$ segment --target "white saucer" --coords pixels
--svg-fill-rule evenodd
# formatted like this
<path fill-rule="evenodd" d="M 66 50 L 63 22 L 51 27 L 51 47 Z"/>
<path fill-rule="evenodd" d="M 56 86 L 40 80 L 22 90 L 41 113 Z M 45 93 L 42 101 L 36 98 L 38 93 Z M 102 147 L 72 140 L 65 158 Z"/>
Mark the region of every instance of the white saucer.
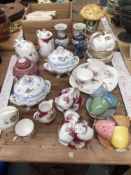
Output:
<path fill-rule="evenodd" d="M 105 63 L 107 63 L 111 62 L 112 58 L 114 53 L 113 53 L 109 56 L 105 58 L 97 58 L 92 56 L 88 51 L 87 49 L 86 52 L 86 53 L 89 58 L 88 59 L 90 58 L 93 59 L 101 61 Z"/>
<path fill-rule="evenodd" d="M 74 69 L 69 79 L 69 82 L 72 87 L 76 87 L 77 88 L 82 92 L 87 94 L 91 94 L 102 85 L 109 91 L 115 90 L 113 89 L 117 86 L 118 80 L 118 73 L 113 67 L 106 65 L 105 78 L 99 81 L 93 80 L 89 83 L 79 84 L 78 84 L 74 76 L 72 75 L 75 70 L 79 67 L 83 67 L 88 68 L 88 63 L 85 63 L 78 66 L 78 67 Z"/>

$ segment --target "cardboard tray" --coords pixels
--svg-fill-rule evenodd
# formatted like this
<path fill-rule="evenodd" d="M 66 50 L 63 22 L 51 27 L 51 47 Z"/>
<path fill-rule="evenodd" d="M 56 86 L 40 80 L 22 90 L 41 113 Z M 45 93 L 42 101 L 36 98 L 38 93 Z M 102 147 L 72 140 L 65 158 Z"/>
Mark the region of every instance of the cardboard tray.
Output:
<path fill-rule="evenodd" d="M 29 4 L 25 13 L 22 20 L 22 27 L 25 39 L 30 41 L 37 45 L 38 41 L 36 34 L 36 31 L 45 28 L 45 29 L 50 31 L 55 35 L 56 32 L 54 28 L 54 25 L 60 23 L 66 23 L 68 27 L 67 32 L 69 35 L 72 27 L 71 25 L 72 21 L 72 7 L 71 3 L 48 3 L 42 4 L 32 3 L 34 4 Z M 49 11 L 51 10 L 56 11 L 56 15 L 54 19 L 49 21 L 27 21 L 25 15 L 32 12 L 37 11 L 43 11 L 41 10 L 45 11 Z"/>

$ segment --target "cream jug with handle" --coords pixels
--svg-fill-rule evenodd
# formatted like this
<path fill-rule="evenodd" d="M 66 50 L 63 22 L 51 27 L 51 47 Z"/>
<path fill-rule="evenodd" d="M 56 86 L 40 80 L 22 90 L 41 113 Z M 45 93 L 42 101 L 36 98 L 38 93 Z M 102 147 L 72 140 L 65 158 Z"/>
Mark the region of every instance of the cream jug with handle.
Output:
<path fill-rule="evenodd" d="M 46 31 L 45 29 L 41 30 L 37 30 L 37 34 L 39 47 L 39 52 L 42 57 L 47 58 L 50 52 L 51 53 L 54 49 L 54 42 L 53 35 L 50 31 Z"/>

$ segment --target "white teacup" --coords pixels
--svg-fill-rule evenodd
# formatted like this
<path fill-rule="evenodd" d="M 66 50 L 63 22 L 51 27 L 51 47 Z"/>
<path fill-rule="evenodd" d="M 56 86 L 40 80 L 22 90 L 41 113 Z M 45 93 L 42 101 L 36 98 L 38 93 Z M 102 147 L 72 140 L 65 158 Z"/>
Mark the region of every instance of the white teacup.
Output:
<path fill-rule="evenodd" d="M 97 37 L 93 38 L 91 42 L 91 46 L 93 50 L 98 52 L 99 51 L 105 51 L 106 49 L 106 43 L 105 39 L 103 35 L 98 35 Z"/>
<path fill-rule="evenodd" d="M 80 67 L 78 67 L 73 73 L 73 75 L 75 78 L 78 84 L 90 83 L 91 79 L 92 81 L 93 75 L 92 71 L 86 68 Z"/>
<path fill-rule="evenodd" d="M 88 59 L 88 67 L 93 73 L 94 74 L 93 79 L 96 80 L 102 80 L 105 76 L 106 65 L 101 61 L 98 60 Z"/>
<path fill-rule="evenodd" d="M 33 121 L 27 118 L 21 120 L 16 124 L 15 129 L 16 136 L 13 138 L 13 142 L 14 142 L 19 138 L 26 138 L 31 137 L 34 132 L 34 125 Z"/>
<path fill-rule="evenodd" d="M 53 100 L 47 100 L 49 101 L 44 101 L 39 104 L 37 112 L 34 113 L 33 117 L 36 121 L 37 120 L 42 123 L 47 124 L 48 124 L 54 120 L 55 118 L 56 111 L 55 110 L 53 107 Z"/>
<path fill-rule="evenodd" d="M 106 51 L 112 51 L 110 50 L 114 49 L 115 45 L 115 43 L 114 39 L 111 34 L 103 33 L 105 34 L 98 32 L 95 33 L 91 36 L 90 41 L 89 40 L 92 49 L 97 52 Z"/>

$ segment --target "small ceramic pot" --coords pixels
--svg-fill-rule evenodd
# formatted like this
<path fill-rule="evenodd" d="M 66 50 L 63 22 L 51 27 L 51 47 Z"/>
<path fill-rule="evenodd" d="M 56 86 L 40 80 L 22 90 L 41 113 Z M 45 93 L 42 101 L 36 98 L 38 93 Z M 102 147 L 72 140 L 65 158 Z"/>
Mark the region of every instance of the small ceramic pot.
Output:
<path fill-rule="evenodd" d="M 40 122 L 44 124 L 48 124 L 52 122 L 55 118 L 56 114 L 55 109 L 53 107 L 53 100 L 47 100 L 49 101 L 44 101 L 39 104 L 37 112 L 34 113 L 33 117 L 34 119 L 39 121 Z"/>
<path fill-rule="evenodd" d="M 39 73 L 37 64 L 34 62 L 33 62 L 26 58 L 21 58 L 19 59 L 18 59 L 13 69 L 13 75 L 17 78 L 15 79 L 19 79 L 21 78 L 25 75 L 38 75 Z"/>
<path fill-rule="evenodd" d="M 27 138 L 26 139 L 32 136 L 34 132 L 34 125 L 33 121 L 27 118 L 21 120 L 16 124 L 15 129 L 16 136 L 13 138 L 13 142 L 14 142 L 18 139 L 20 138 L 21 139 Z"/>

